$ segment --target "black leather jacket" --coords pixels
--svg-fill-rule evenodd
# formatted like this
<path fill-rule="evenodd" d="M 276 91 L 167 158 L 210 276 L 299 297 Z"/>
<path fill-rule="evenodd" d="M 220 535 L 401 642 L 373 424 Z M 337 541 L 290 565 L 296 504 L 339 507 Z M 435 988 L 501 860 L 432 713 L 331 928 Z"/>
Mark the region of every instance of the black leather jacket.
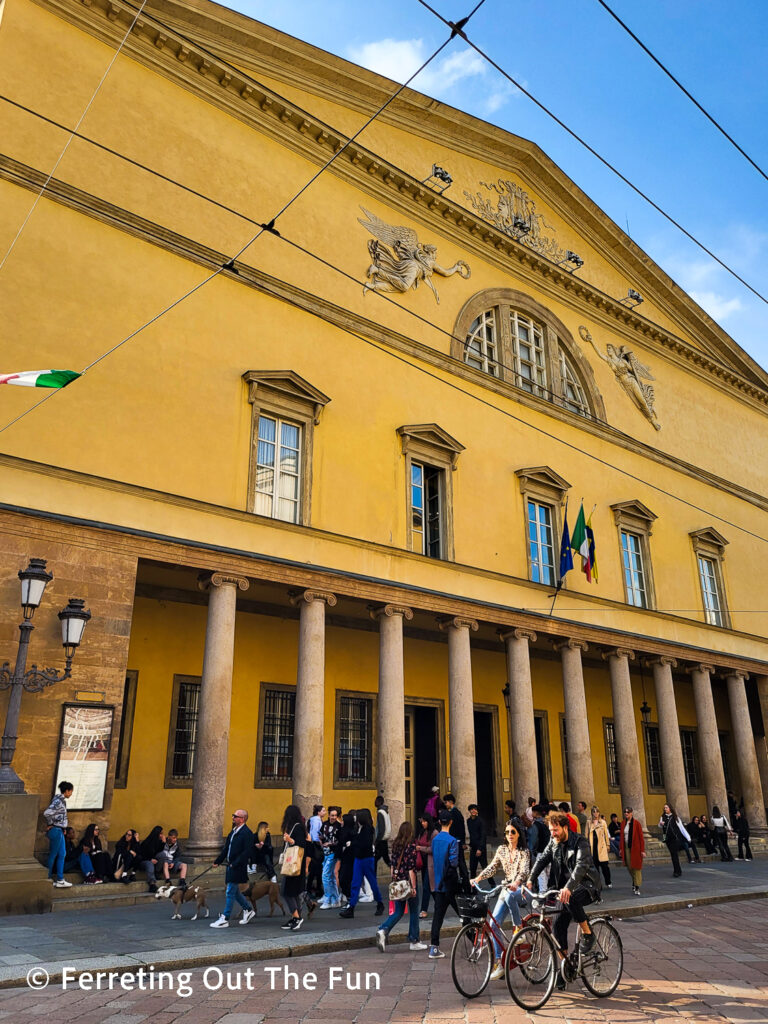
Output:
<path fill-rule="evenodd" d="M 571 832 L 565 843 L 558 843 L 552 838 L 545 850 L 537 857 L 530 875 L 531 881 L 535 880 L 544 868 L 551 865 L 549 880 L 550 888 L 567 888 L 572 892 L 578 885 L 586 885 L 599 890 L 600 886 L 600 877 L 591 855 L 588 840 L 582 835 Z"/>

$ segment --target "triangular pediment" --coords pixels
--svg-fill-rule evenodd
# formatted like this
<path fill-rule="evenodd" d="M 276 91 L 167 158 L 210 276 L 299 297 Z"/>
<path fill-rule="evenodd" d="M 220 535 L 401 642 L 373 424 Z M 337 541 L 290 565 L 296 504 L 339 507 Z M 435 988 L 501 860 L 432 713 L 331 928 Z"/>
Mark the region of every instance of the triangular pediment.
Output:
<path fill-rule="evenodd" d="M 713 527 L 709 526 L 700 530 L 690 532 L 689 536 L 695 541 L 718 548 L 723 548 L 729 543 L 727 539 Z"/>
<path fill-rule="evenodd" d="M 250 386 L 253 394 L 261 385 L 291 398 L 302 400 L 313 405 L 324 406 L 330 401 L 329 397 L 312 385 L 297 373 L 291 370 L 250 370 L 243 373 L 243 378 Z"/>
<path fill-rule="evenodd" d="M 412 442 L 418 442 L 421 446 L 430 447 L 447 455 L 454 464 L 459 454 L 465 450 L 465 446 L 436 423 L 402 425 L 396 430 L 401 439 L 404 453 Z"/>
<path fill-rule="evenodd" d="M 645 504 L 638 500 L 632 500 L 627 502 L 615 503 L 610 506 L 613 512 L 615 518 L 622 518 L 626 519 L 633 518 L 644 521 L 650 524 L 658 518 Z"/>
<path fill-rule="evenodd" d="M 515 474 L 521 482 L 521 487 L 532 484 L 542 488 L 552 489 L 560 492 L 562 498 L 570 487 L 570 483 L 548 466 L 541 466 L 530 468 L 516 469 Z"/>

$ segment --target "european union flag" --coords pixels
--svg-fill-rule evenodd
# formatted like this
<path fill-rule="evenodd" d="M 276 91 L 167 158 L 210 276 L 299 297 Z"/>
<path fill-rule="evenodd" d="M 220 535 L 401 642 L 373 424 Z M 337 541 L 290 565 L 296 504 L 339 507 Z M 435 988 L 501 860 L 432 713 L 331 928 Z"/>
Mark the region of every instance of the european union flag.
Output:
<path fill-rule="evenodd" d="M 559 576 L 559 581 L 558 586 L 563 581 L 568 571 L 573 568 L 573 562 L 570 535 L 567 518 L 567 504 L 564 517 L 560 551 Z"/>

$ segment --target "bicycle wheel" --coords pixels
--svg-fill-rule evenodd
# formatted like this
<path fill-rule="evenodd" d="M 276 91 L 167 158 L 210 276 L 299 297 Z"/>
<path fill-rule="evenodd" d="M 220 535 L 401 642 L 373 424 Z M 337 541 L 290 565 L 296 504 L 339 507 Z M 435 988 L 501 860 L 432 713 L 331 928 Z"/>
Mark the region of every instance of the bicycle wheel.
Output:
<path fill-rule="evenodd" d="M 609 996 L 615 991 L 621 979 L 623 970 L 623 947 L 619 934 L 613 925 L 603 918 L 590 920 L 590 925 L 596 939 L 592 952 L 582 957 L 581 968 L 581 975 L 585 986 L 591 994 L 600 998 Z"/>
<path fill-rule="evenodd" d="M 490 976 L 494 959 L 492 942 L 486 931 L 483 923 L 471 922 L 464 926 L 457 935 L 454 941 L 451 953 L 451 970 L 455 987 L 464 997 L 471 998 L 479 996 L 487 986 Z"/>
<path fill-rule="evenodd" d="M 531 925 L 523 928 L 512 940 L 506 951 L 505 960 L 505 979 L 511 996 L 520 1007 L 529 1011 L 535 1011 L 544 1005 L 553 991 L 557 970 L 557 954 L 553 940 L 543 928 Z"/>

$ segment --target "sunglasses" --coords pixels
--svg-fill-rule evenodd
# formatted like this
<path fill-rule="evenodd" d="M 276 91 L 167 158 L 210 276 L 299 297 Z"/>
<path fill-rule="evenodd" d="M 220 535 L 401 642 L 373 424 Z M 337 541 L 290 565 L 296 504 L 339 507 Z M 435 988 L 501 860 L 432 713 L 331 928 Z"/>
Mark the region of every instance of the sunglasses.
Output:
<path fill-rule="evenodd" d="M 505 831 L 507 835 L 517 835 L 519 834 L 516 830 L 512 829 L 506 829 Z"/>

